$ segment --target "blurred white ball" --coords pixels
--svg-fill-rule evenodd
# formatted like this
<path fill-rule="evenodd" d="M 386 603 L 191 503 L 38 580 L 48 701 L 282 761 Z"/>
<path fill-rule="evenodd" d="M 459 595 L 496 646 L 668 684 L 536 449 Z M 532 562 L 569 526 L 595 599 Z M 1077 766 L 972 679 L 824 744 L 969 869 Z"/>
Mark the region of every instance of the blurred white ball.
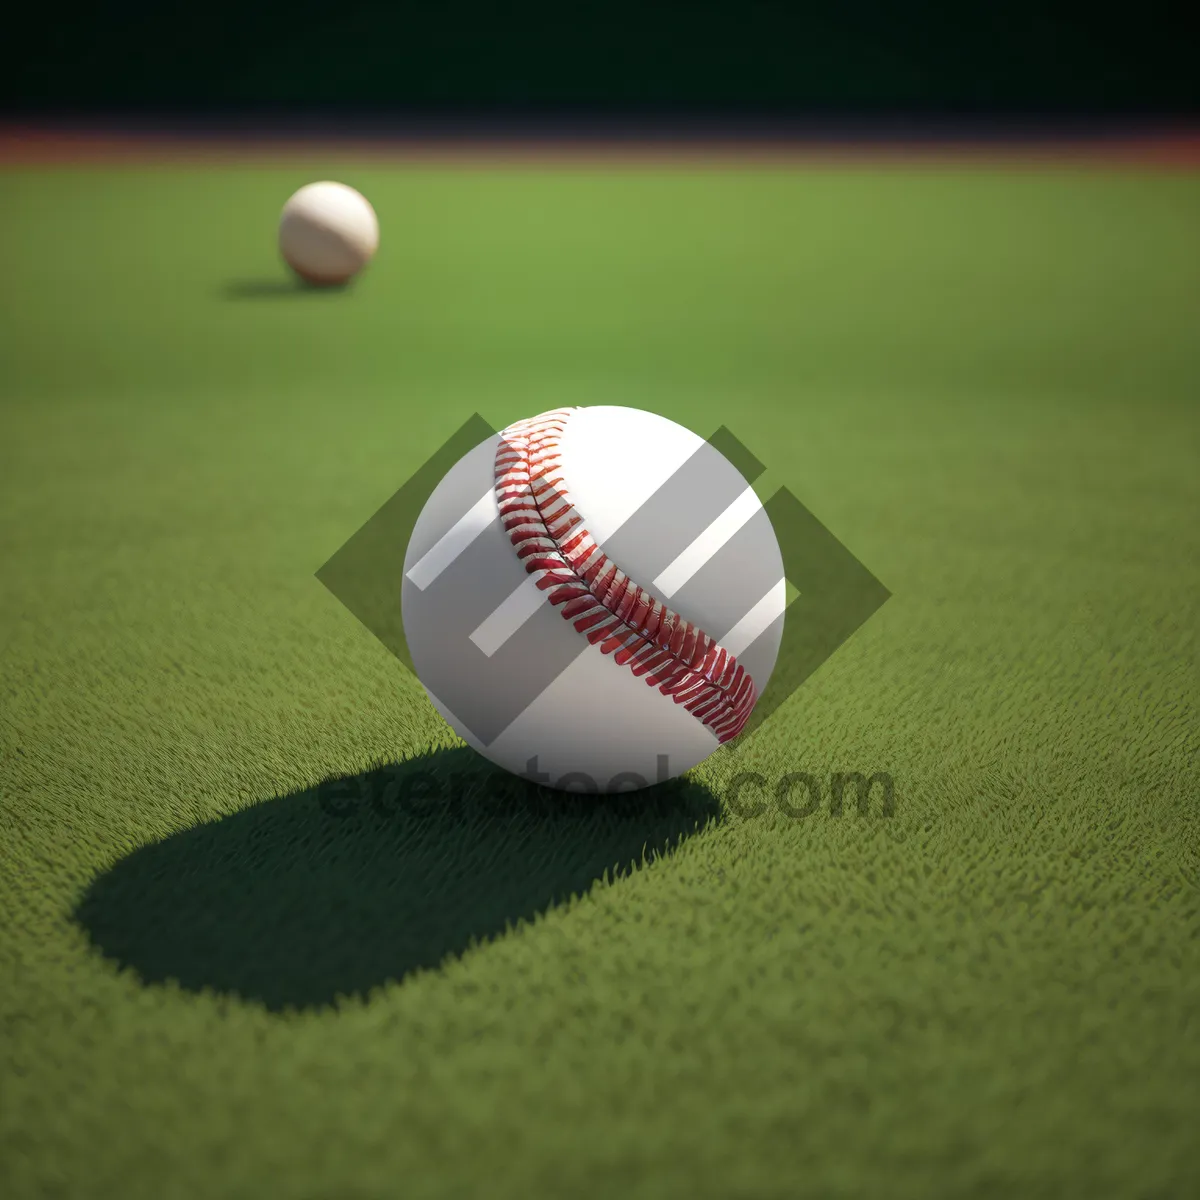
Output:
<path fill-rule="evenodd" d="M 375 254 L 379 243 L 379 229 L 377 217 L 370 203 L 356 190 L 339 182 L 321 181 L 302 186 L 287 202 L 282 213 L 279 230 L 279 246 L 284 259 L 295 272 L 308 283 L 327 286 L 345 283 L 361 271 Z"/>

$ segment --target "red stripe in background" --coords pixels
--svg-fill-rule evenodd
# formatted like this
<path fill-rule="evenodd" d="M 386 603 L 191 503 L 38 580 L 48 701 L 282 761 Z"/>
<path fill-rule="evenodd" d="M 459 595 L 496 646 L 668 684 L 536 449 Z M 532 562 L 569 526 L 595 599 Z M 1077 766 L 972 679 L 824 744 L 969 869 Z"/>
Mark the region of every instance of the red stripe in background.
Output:
<path fill-rule="evenodd" d="M 180 137 L 134 134 L 75 132 L 0 124 L 0 167 L 74 165 L 302 162 L 314 160 L 405 162 L 471 166 L 554 162 L 609 165 L 731 164 L 830 165 L 1066 165 L 1123 166 L 1189 170 L 1200 168 L 1200 131 L 1055 141 L 849 141 L 842 143 L 776 140 L 680 141 L 463 140 L 377 139 Z"/>

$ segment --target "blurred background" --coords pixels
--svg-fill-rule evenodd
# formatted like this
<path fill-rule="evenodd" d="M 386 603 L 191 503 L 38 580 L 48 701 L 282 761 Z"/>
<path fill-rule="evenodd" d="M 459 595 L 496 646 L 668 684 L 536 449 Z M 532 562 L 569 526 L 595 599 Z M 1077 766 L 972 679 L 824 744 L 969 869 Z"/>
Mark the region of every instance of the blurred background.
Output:
<path fill-rule="evenodd" d="M 763 2 L 386 3 L 382 0 L 35 3 L 7 19 L 0 79 L 0 1169 L 0 1196 L 132 1200 L 609 1197 L 772 1200 L 807 1195 L 925 1200 L 1200 1196 L 1200 886 L 1200 671 L 1200 409 L 1200 75 L 1182 4 Z M 476 412 L 494 428 L 564 405 L 616 404 L 653 410 L 706 436 L 725 425 L 764 465 L 763 494 L 785 487 L 893 596 L 750 741 L 704 763 L 663 807 L 530 816 L 511 780 L 470 783 L 473 765 L 410 674 L 314 576 Z M 298 187 L 323 178 L 359 188 L 379 213 L 381 251 L 347 290 L 299 288 L 279 256 L 279 211 Z M 831 781 L 819 813 L 738 818 L 729 787 L 736 772 Z M 385 812 L 396 763 L 464 798 L 430 818 Z M 895 813 L 832 805 L 832 780 L 846 772 L 895 780 Z M 798 573 L 791 629 L 839 607 L 817 571 Z M 791 138 L 897 153 L 774 156 Z M 645 153 L 596 155 L 600 169 L 574 169 L 612 136 L 646 138 Z M 404 539 L 370 541 L 397 597 Z M 365 801 L 336 819 L 315 803 L 324 784 Z M 507 150 L 524 135 L 548 137 L 525 162 Z M 762 138 L 768 152 L 726 156 L 727 143 Z M 911 146 L 945 137 L 943 146 L 910 169 Z M 1116 160 L 1146 130 L 1153 155 Z M 660 168 L 671 137 L 698 147 Z M 583 148 L 567 170 L 552 155 L 574 138 Z M 1071 157 L 1069 139 L 1096 137 L 1096 155 Z"/>
<path fill-rule="evenodd" d="M 185 6 L 128 0 L 118 5 L 33 6 L 22 15 L 25 31 L 10 50 L 0 85 L 0 103 L 10 117 L 66 120 L 97 119 L 324 124 L 478 132 L 482 127 L 565 126 L 573 132 L 654 127 L 671 133 L 758 130 L 846 135 L 864 124 L 874 131 L 920 132 L 997 123 L 1026 132 L 1090 122 L 1169 121 L 1195 115 L 1200 104 L 1200 73 L 1182 20 L 1184 6 L 1049 4 L 1026 0 L 998 5 L 927 2 L 784 3 L 779 0 L 539 3 L 511 6 L 469 0 L 419 5 L 369 0 L 268 0 L 250 7 L 232 0 Z"/>

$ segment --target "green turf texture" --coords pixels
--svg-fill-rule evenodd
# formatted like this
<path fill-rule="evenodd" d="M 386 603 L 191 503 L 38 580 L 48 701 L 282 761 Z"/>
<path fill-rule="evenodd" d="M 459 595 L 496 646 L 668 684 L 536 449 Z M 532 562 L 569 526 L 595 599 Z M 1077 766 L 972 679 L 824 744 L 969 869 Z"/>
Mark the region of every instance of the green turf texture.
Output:
<path fill-rule="evenodd" d="M 1200 588 L 1200 176 L 1076 170 L 335 166 L 317 161 L 293 167 L 7 171 L 0 187 L 0 1195 L 81 1198 L 665 1197 L 1177 1197 L 1200 1191 L 1200 836 L 1196 634 Z M 400 666 L 315 578 L 315 572 L 473 411 L 498 425 L 558 405 L 647 406 L 706 434 L 725 424 L 878 576 L 894 596 L 752 739 L 648 801 L 552 802 L 477 769 Z M 323 175 L 359 186 L 377 206 L 383 234 L 378 260 L 351 291 L 312 295 L 281 288 L 273 225 L 290 190 Z M 743 770 L 891 773 L 896 813 L 737 816 L 728 806 L 728 779 Z M 448 781 L 440 805 L 398 813 L 387 788 L 423 764 Z M 338 817 L 322 809 L 313 787 L 337 780 Z"/>

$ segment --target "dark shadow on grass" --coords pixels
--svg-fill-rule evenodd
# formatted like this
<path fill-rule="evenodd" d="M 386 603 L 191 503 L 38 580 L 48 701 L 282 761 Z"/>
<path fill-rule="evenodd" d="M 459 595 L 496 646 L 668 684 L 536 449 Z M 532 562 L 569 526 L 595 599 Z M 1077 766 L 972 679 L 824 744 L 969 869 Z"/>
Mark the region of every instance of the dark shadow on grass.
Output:
<path fill-rule="evenodd" d="M 221 292 L 226 299 L 279 299 L 293 297 L 322 295 L 343 293 L 349 290 L 349 283 L 343 284 L 318 286 L 306 283 L 299 278 L 279 278 L 238 280 L 226 284 Z"/>
<path fill-rule="evenodd" d="M 211 989 L 264 1003 L 270 1010 L 317 1008 L 440 963 L 577 894 L 584 894 L 607 872 L 619 876 L 643 868 L 720 814 L 719 803 L 706 788 L 680 781 L 617 796 L 574 796 L 537 787 L 490 768 L 472 750 L 441 751 L 273 800 L 136 850 L 91 884 L 74 914 L 100 952 L 152 984 L 174 979 L 187 990 Z"/>

